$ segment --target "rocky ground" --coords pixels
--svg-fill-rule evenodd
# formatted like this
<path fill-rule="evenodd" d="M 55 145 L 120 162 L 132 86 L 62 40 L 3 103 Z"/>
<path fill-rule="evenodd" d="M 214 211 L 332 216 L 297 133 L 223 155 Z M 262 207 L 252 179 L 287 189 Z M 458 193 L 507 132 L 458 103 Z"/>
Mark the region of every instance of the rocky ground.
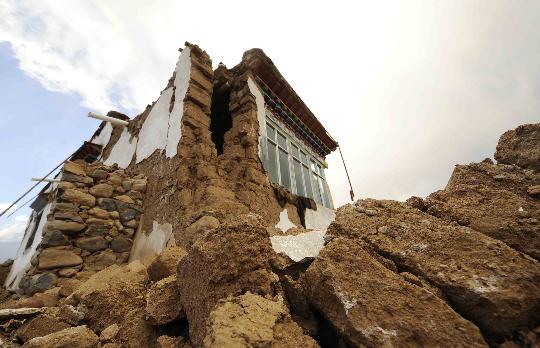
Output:
<path fill-rule="evenodd" d="M 70 278 L 59 286 L 30 297 L 3 291 L 0 309 L 0 330 L 3 346 L 44 347 L 411 347 L 536 347 L 540 346 L 540 175 L 540 124 L 522 126 L 501 136 L 495 157 L 500 163 L 489 160 L 456 167 L 446 188 L 423 199 L 414 196 L 406 202 L 364 199 L 340 208 L 325 237 L 325 245 L 317 257 L 294 261 L 272 248 L 267 229 L 255 213 L 237 214 L 235 219 L 202 233 L 189 247 L 170 246 L 147 266 L 136 261 L 126 265 L 112 265 L 85 279 Z M 4 277 L 10 263 L 0 265 L 0 277 Z"/>

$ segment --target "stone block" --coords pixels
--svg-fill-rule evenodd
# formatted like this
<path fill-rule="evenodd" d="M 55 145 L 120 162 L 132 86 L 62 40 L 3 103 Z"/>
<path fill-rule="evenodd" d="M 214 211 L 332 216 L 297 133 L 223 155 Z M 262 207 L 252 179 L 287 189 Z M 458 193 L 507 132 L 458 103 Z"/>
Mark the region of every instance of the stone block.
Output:
<path fill-rule="evenodd" d="M 101 169 L 97 169 L 92 172 L 91 177 L 98 180 L 102 180 L 107 178 L 109 174 L 107 171 Z"/>
<path fill-rule="evenodd" d="M 91 185 L 93 184 L 93 180 L 91 177 L 83 176 L 76 175 L 64 172 L 61 177 L 61 180 L 64 181 L 76 183 L 80 183 L 86 185 Z"/>
<path fill-rule="evenodd" d="M 80 191 L 76 189 L 67 189 L 61 196 L 62 199 L 68 202 L 74 203 L 91 207 L 95 206 L 96 201 L 95 197 L 87 193 Z"/>
<path fill-rule="evenodd" d="M 82 264 L 83 260 L 80 256 L 71 251 L 65 250 L 45 249 L 40 252 L 39 258 L 38 269 L 49 269 L 65 267 L 76 266 Z"/>
<path fill-rule="evenodd" d="M 73 221 L 59 220 L 51 220 L 47 222 L 46 229 L 47 230 L 49 231 L 54 230 L 62 231 L 67 233 L 74 232 L 78 232 L 84 229 L 87 226 L 83 223 L 75 222 Z"/>
<path fill-rule="evenodd" d="M 108 184 L 99 184 L 90 188 L 90 193 L 96 197 L 105 198 L 111 198 L 114 191 L 114 187 Z"/>
<path fill-rule="evenodd" d="M 41 243 L 43 247 L 44 246 L 55 246 L 70 245 L 70 242 L 67 236 L 59 230 L 47 230 L 44 235 Z"/>
<path fill-rule="evenodd" d="M 97 203 L 99 207 L 103 209 L 108 211 L 112 211 L 116 210 L 116 204 L 115 200 L 108 198 L 98 198 Z"/>
<path fill-rule="evenodd" d="M 92 236 L 90 237 L 82 237 L 77 239 L 75 243 L 80 249 L 86 250 L 92 252 L 98 251 L 101 250 L 106 249 L 108 245 L 107 241 L 101 236 Z"/>
<path fill-rule="evenodd" d="M 120 235 L 114 238 L 111 243 L 111 249 L 116 252 L 121 252 L 130 251 L 133 244 L 132 240 Z"/>

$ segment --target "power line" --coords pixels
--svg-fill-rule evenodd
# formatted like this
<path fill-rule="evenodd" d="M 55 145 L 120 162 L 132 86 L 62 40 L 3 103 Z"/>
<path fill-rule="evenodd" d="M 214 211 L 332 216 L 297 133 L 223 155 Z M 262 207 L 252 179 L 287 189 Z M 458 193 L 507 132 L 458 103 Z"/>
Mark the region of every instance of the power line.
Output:
<path fill-rule="evenodd" d="M 351 201 L 354 201 L 354 193 L 352 185 L 347 168 L 345 163 L 344 158 L 342 154 L 341 147 L 338 145 L 339 150 L 341 157 L 345 170 L 348 180 L 350 187 L 350 193 Z"/>
<path fill-rule="evenodd" d="M 29 193 L 45 179 L 61 166 L 73 156 L 71 155 L 70 155 L 53 169 L 43 177 L 31 187 L 6 209 L 1 213 L 0 212 L 0 217 L 2 216 L 14 206 L 23 198 Z"/>

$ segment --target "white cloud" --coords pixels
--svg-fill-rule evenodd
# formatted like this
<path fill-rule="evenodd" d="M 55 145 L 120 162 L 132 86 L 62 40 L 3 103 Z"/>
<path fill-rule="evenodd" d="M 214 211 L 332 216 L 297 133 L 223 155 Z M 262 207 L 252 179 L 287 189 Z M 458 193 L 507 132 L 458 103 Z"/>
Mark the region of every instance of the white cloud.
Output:
<path fill-rule="evenodd" d="M 231 66 L 239 61 L 244 50 L 253 47 L 263 48 L 336 140 L 342 145 L 357 195 L 403 199 L 412 194 L 424 195 L 444 186 L 455 163 L 477 161 L 492 155 L 499 135 L 505 130 L 527 122 L 538 122 L 540 107 L 537 96 L 540 83 L 540 28 L 537 24 L 540 2 L 530 2 L 517 6 L 510 2 L 493 0 L 435 2 L 407 1 L 310 2 L 309 8 L 300 2 L 274 1 L 271 6 L 244 1 L 215 2 L 211 3 L 171 1 L 86 1 L 81 0 L 31 1 L 0 0 L 0 41 L 10 42 L 22 70 L 50 90 L 80 95 L 85 105 L 102 112 L 115 108 L 135 114 L 157 97 L 173 70 L 178 48 L 187 40 L 207 50 L 216 63 L 221 61 Z M 337 206 L 348 201 L 348 187 L 339 154 L 329 156 L 328 178 Z"/>
<path fill-rule="evenodd" d="M 11 206 L 12 203 L 1 203 L 0 201 L 0 213 L 6 211 L 4 210 Z M 3 215 L 6 216 L 8 215 L 17 209 L 17 204 L 14 205 L 14 206 L 9 209 L 10 210 Z"/>
<path fill-rule="evenodd" d="M 0 242 L 18 241 L 22 239 L 28 220 L 28 216 L 24 215 L 18 215 L 11 219 L 5 220 L 0 224 Z"/>

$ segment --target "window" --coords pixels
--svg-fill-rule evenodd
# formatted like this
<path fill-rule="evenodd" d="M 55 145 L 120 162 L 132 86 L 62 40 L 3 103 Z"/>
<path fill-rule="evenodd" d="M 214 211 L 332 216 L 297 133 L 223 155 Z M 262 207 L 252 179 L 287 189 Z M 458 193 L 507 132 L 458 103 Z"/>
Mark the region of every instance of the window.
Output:
<path fill-rule="evenodd" d="M 276 150 L 276 145 L 270 141 L 270 139 L 267 140 L 268 148 L 268 161 L 267 170 L 269 173 L 271 183 L 272 182 L 279 182 L 278 171 L 277 163 Z"/>
<path fill-rule="evenodd" d="M 332 208 L 330 195 L 324 174 L 324 170 L 318 158 L 310 154 L 307 148 L 302 145 L 293 135 L 289 135 L 271 119 L 267 117 L 266 131 L 268 156 L 266 156 L 267 162 L 265 166 L 271 182 L 280 184 L 300 196 L 312 198 L 319 204 Z"/>
<path fill-rule="evenodd" d="M 279 148 L 279 160 L 281 179 L 281 184 L 286 187 L 290 189 L 291 187 L 291 182 L 289 166 L 288 159 L 288 153 L 283 150 L 282 148 Z"/>
<path fill-rule="evenodd" d="M 301 196 L 305 196 L 304 184 L 303 181 L 304 181 L 302 173 L 302 168 L 299 147 L 294 144 L 292 144 L 291 149 L 292 147 L 293 164 L 294 168 L 295 186 L 296 190 L 296 194 L 300 195 Z"/>

